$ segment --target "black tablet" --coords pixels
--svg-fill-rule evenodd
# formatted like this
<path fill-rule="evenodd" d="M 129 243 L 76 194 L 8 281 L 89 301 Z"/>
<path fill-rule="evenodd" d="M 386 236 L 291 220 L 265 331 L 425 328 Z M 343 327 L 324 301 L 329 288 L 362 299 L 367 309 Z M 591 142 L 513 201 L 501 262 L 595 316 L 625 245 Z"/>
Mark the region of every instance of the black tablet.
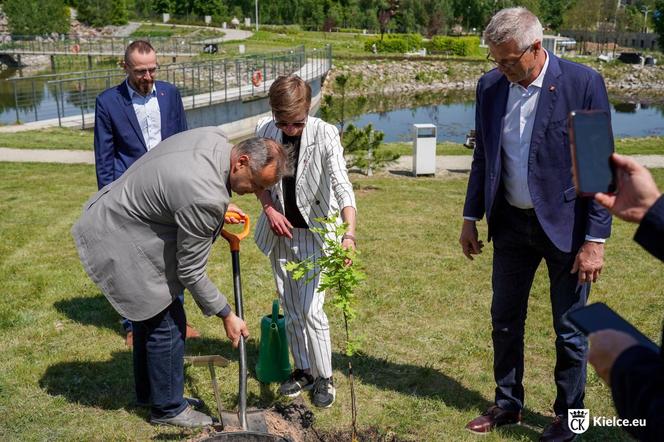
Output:
<path fill-rule="evenodd" d="M 632 336 L 638 341 L 640 345 L 647 347 L 658 353 L 660 352 L 659 346 L 652 341 L 605 304 L 603 303 L 594 303 L 573 311 L 567 314 L 567 319 L 582 332 L 587 335 L 596 331 L 608 329 L 612 329 L 624 332 Z"/>

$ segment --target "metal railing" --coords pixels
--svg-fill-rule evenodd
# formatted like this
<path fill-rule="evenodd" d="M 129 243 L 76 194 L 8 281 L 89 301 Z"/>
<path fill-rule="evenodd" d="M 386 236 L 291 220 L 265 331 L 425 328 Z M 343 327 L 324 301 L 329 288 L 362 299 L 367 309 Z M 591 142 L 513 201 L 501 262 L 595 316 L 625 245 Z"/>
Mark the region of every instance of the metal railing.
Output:
<path fill-rule="evenodd" d="M 236 58 L 169 64 L 160 66 L 156 79 L 169 82 L 178 87 L 186 109 L 209 106 L 217 103 L 266 95 L 272 81 L 280 75 L 295 73 L 308 80 L 324 75 L 331 67 L 331 47 L 308 50 L 301 46 L 295 49 L 268 54 Z M 126 76 L 123 71 L 116 69 L 85 72 L 73 77 L 69 74 L 55 74 L 31 78 L 16 79 L 0 82 L 0 96 L 7 97 L 0 101 L 0 115 L 4 114 L 4 120 L 13 119 L 23 123 L 32 121 L 57 120 L 57 125 L 62 126 L 64 121 L 70 126 L 72 118 L 83 128 L 91 125 L 94 119 L 95 101 L 99 93 L 122 82 Z M 8 97 L 13 97 L 14 115 L 9 116 L 10 109 Z M 4 109 L 2 101 L 6 103 Z"/>
<path fill-rule="evenodd" d="M 16 37 L 11 40 L 0 40 L 0 53 L 17 54 L 92 55 L 123 55 L 126 47 L 133 41 L 140 37 L 114 37 L 67 38 Z M 200 54 L 204 48 L 200 38 L 180 37 L 146 37 L 141 38 L 150 41 L 159 55 L 168 56 L 190 56 Z"/>

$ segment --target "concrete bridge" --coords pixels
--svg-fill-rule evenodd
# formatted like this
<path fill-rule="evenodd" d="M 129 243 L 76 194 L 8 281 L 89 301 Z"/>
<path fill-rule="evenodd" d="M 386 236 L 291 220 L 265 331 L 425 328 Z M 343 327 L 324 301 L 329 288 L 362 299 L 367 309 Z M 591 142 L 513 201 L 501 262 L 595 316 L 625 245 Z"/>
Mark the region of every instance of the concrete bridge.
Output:
<path fill-rule="evenodd" d="M 331 47 L 307 50 L 303 47 L 266 55 L 244 57 L 232 60 L 215 60 L 175 64 L 159 71 L 158 78 L 173 83 L 180 89 L 190 128 L 213 125 L 220 126 L 235 139 L 251 135 L 258 119 L 270 113 L 267 95 L 270 85 L 279 75 L 296 74 L 306 80 L 312 87 L 312 113 L 318 109 L 323 81 L 332 64 Z M 0 126 L 0 132 L 13 132 L 54 127 L 76 127 L 86 129 L 94 127 L 94 102 L 99 92 L 120 82 L 125 78 L 121 70 L 83 77 L 59 79 L 48 82 L 48 90 L 55 90 L 56 112 L 41 116 L 33 121 L 17 125 Z"/>

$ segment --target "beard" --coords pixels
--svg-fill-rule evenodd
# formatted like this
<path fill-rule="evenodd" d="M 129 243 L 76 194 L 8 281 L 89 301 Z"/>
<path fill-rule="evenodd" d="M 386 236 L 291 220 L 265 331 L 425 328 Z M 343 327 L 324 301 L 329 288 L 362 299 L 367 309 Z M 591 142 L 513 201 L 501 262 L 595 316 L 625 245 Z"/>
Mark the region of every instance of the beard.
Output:
<path fill-rule="evenodd" d="M 132 87 L 141 95 L 145 96 L 151 93 L 154 83 L 154 79 L 147 80 L 142 78 L 135 82 L 130 81 Z"/>

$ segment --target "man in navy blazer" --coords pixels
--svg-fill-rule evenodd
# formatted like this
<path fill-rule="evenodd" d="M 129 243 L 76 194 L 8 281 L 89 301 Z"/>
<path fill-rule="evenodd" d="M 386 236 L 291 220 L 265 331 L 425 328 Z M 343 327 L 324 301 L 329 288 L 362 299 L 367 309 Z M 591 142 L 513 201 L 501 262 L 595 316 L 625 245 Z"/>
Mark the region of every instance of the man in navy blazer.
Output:
<path fill-rule="evenodd" d="M 619 417 L 633 422 L 639 418 L 639 425 L 627 426 L 623 428 L 637 439 L 647 441 L 664 441 L 664 429 L 660 423 L 664 412 L 664 354 L 661 347 L 659 353 L 639 344 L 631 335 L 615 330 L 606 329 L 589 335 L 590 346 L 589 361 L 595 368 L 597 372 L 611 388 L 613 398 Z M 647 169 L 628 157 L 614 154 L 613 161 L 617 174 L 618 191 L 614 195 L 598 194 L 594 197 L 614 215 L 626 221 L 640 224 L 633 239 L 659 260 L 664 262 L 664 198 Z M 661 336 L 664 345 L 664 329 Z"/>
<path fill-rule="evenodd" d="M 124 66 L 127 76 L 125 81 L 101 93 L 96 100 L 94 140 L 96 173 L 99 189 L 120 177 L 136 160 L 161 141 L 175 134 L 187 130 L 187 124 L 181 97 L 177 88 L 169 83 L 155 80 L 158 67 L 156 52 L 149 42 L 137 39 L 128 46 L 125 53 Z"/>
<path fill-rule="evenodd" d="M 583 408 L 586 371 L 587 339 L 562 318 L 566 313 L 586 304 L 590 283 L 596 281 L 603 266 L 603 243 L 610 234 L 611 218 L 607 211 L 590 199 L 578 198 L 573 184 L 567 124 L 568 113 L 575 109 L 610 109 L 602 76 L 591 69 L 556 57 L 542 47 L 542 27 L 537 17 L 524 8 L 510 8 L 497 12 L 483 33 L 490 50 L 487 58 L 498 66 L 478 81 L 476 100 L 476 145 L 468 184 L 460 243 L 468 259 L 481 252 L 483 245 L 478 239 L 476 224 L 486 213 L 490 241 L 494 244 L 491 317 L 494 352 L 495 404 L 467 425 L 467 430 L 483 434 L 499 426 L 520 422 L 524 401 L 523 373 L 524 369 L 524 331 L 529 293 L 536 270 L 543 258 L 548 268 L 553 321 L 556 334 L 556 363 L 554 371 L 557 393 L 554 405 L 555 419 L 543 432 L 541 441 L 570 440 L 575 436 L 567 426 L 567 409 Z"/>
<path fill-rule="evenodd" d="M 169 83 L 155 80 L 158 68 L 156 51 L 148 41 L 136 40 L 126 47 L 124 58 L 124 69 L 128 78 L 117 86 L 105 90 L 96 98 L 94 141 L 96 175 L 99 189 L 116 180 L 138 159 L 161 141 L 173 135 L 187 130 L 187 124 L 181 96 L 177 88 Z M 122 324 L 127 333 L 126 342 L 130 347 L 134 341 L 130 321 L 123 317 Z M 199 332 L 187 325 L 187 337 L 191 338 L 200 336 Z"/>

